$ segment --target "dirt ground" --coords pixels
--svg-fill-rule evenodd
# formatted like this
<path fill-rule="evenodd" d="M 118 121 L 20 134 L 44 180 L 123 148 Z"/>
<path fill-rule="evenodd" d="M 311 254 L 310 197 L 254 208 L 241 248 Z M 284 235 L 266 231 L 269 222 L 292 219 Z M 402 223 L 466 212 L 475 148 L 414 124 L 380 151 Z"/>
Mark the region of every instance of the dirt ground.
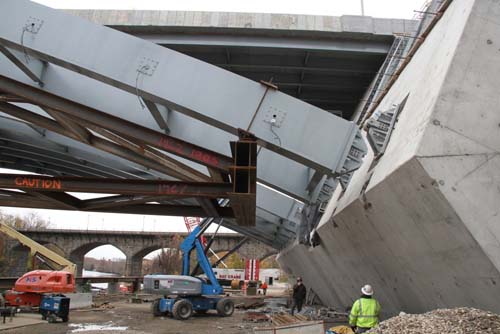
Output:
<path fill-rule="evenodd" d="M 132 304 L 125 302 L 115 302 L 112 309 L 90 310 L 75 310 L 70 313 L 70 319 L 68 323 L 62 323 L 50 324 L 46 323 L 2 331 L 1 334 L 23 334 L 27 333 L 34 334 L 57 334 L 82 333 L 86 334 L 109 333 L 145 334 L 160 333 L 177 333 L 181 334 L 188 333 L 207 334 L 222 333 L 226 334 L 239 333 L 253 333 L 252 329 L 259 324 L 243 322 L 244 311 L 236 310 L 232 317 L 219 317 L 215 312 L 204 315 L 196 315 L 186 321 L 181 321 L 166 317 L 153 317 L 150 311 L 150 303 Z"/>
<path fill-rule="evenodd" d="M 0 330 L 0 334 L 69 334 L 73 333 L 94 334 L 100 333 L 109 334 L 121 333 L 134 334 L 192 333 L 201 334 L 211 334 L 222 333 L 226 334 L 247 333 L 253 333 L 253 328 L 269 326 L 269 323 L 249 322 L 243 320 L 247 312 L 237 308 L 231 317 L 219 317 L 215 310 L 203 315 L 195 315 L 187 321 L 181 321 L 166 317 L 154 317 L 151 312 L 151 303 L 147 302 L 140 304 L 129 303 L 127 296 L 114 295 L 110 296 L 105 295 L 94 297 L 94 303 L 100 305 L 109 303 L 112 308 L 97 308 L 71 311 L 68 323 L 49 324 L 45 322 L 39 324 L 11 329 Z M 268 289 L 265 307 L 280 308 L 286 300 L 288 285 L 284 283 L 278 283 Z M 235 304 L 245 303 L 254 298 L 263 302 L 263 295 L 252 297 L 242 297 L 240 292 L 233 295 Z"/>

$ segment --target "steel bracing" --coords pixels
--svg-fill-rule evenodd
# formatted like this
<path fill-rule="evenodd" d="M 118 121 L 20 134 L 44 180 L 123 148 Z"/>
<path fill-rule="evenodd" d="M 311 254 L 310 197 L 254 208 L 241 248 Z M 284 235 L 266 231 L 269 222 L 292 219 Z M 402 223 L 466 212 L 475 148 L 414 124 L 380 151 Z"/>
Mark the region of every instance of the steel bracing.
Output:
<path fill-rule="evenodd" d="M 341 177 L 344 185 L 349 180 L 347 176 L 360 165 L 367 148 L 356 125 L 281 92 L 270 82 L 258 83 L 163 47 L 28 1 L 7 0 L 0 2 L 0 50 L 6 57 L 0 57 L 0 110 L 4 115 L 0 120 L 0 163 L 2 167 L 33 172 L 48 176 L 0 175 L 0 188 L 19 189 L 23 192 L 3 190 L 0 195 L 0 205 L 109 212 L 216 217 L 223 218 L 225 226 L 278 248 L 294 239 L 303 217 L 303 206 L 317 206 L 327 200 Z M 75 191 L 114 194 L 104 198 L 81 200 L 66 193 Z M 230 200 L 227 206 L 218 205 L 224 198 Z"/>

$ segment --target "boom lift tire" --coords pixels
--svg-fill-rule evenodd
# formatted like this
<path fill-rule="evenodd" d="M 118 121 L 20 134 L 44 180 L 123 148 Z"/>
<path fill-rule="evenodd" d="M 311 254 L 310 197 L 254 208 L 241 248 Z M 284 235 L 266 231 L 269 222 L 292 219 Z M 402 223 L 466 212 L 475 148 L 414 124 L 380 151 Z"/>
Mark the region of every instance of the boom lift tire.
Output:
<path fill-rule="evenodd" d="M 227 298 L 222 298 L 217 302 L 216 306 L 217 312 L 220 316 L 227 317 L 232 315 L 234 311 L 234 304 L 232 300 Z"/>
<path fill-rule="evenodd" d="M 176 301 L 172 309 L 172 313 L 174 317 L 175 318 L 179 320 L 186 320 L 190 318 L 192 316 L 193 312 L 192 304 L 189 300 L 185 299 L 181 299 L 177 301 Z"/>
<path fill-rule="evenodd" d="M 155 299 L 151 305 L 151 310 L 154 316 L 161 316 L 162 314 L 162 313 L 159 308 L 160 300 L 161 299 Z"/>

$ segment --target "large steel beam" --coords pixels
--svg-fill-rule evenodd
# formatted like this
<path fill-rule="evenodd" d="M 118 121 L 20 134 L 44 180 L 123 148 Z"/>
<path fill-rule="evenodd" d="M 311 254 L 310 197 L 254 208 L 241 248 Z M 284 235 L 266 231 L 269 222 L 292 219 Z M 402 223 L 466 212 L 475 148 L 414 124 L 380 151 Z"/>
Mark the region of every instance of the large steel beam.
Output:
<path fill-rule="evenodd" d="M 333 175 L 341 169 L 345 159 L 345 148 L 351 144 L 357 132 L 355 125 L 277 91 L 269 91 L 263 86 L 197 60 L 140 39 L 100 26 L 76 19 L 64 13 L 26 1 L 5 0 L 0 3 L 0 44 L 20 50 L 24 48 L 28 53 L 40 59 L 77 72 L 142 97 L 156 103 L 168 106 L 191 117 L 236 135 L 239 127 L 257 135 L 259 144 L 275 152 L 328 175 Z M 28 44 L 21 46 L 19 40 L 19 29 L 25 25 L 27 14 L 45 22 L 40 30 Z M 275 136 L 269 128 L 273 117 L 281 117 L 281 145 L 277 144 Z M 336 144 L 330 146 L 324 143 Z"/>
<path fill-rule="evenodd" d="M 192 175 L 196 180 L 204 179 L 195 171 L 190 172 L 190 167 L 183 173 L 180 163 L 171 162 L 170 165 L 174 165 L 174 167 L 163 165 L 157 161 L 151 159 L 156 159 L 154 155 L 149 154 L 143 150 L 140 153 L 129 150 L 130 146 L 125 147 L 93 135 L 84 129 L 79 132 L 86 134 L 84 138 L 74 132 L 62 126 L 57 122 L 12 104 L 4 102 L 0 102 L 0 111 L 11 115 L 64 136 L 89 144 L 94 147 L 106 152 L 110 153 L 135 162 L 152 169 L 183 179 L 187 175 Z M 112 133 L 96 130 L 107 137 L 109 137 L 123 145 L 123 142 L 118 141 L 116 136 L 111 137 Z M 160 158 L 160 162 L 164 160 Z"/>
<path fill-rule="evenodd" d="M 95 109 L 103 110 L 114 115 L 122 115 L 127 111 L 126 116 L 129 121 L 151 128 L 157 128 L 156 122 L 145 111 L 140 108 L 137 97 L 120 90 L 56 66 L 48 66 L 46 72 L 44 90 L 55 94 L 67 96 L 73 101 L 90 106 Z M 308 183 L 309 168 L 269 151 L 262 147 L 258 156 L 259 169 L 257 173 L 258 181 L 274 188 L 290 196 L 307 202 L 309 194 L 306 190 Z M 169 116 L 170 134 L 185 141 L 194 143 L 225 155 L 230 155 L 228 142 L 236 139 L 236 137 L 199 121 L 194 120 L 182 114 L 172 111 Z M 10 63 L 0 58 L 0 72 L 17 81 L 29 83 Z M 200 165 L 185 160 L 182 164 L 187 164 L 194 168 L 200 169 Z M 69 89 L 65 82 L 71 82 L 73 86 Z M 86 92 L 83 95 L 77 92 Z"/>
<path fill-rule="evenodd" d="M 60 205 L 65 207 L 70 210 L 78 210 L 80 201 L 79 199 L 71 195 L 61 192 L 30 192 L 31 194 L 44 200 L 53 201 L 56 205 Z"/>
<path fill-rule="evenodd" d="M 328 74 L 343 74 L 341 73 L 357 75 L 358 74 L 365 74 L 374 75 L 378 72 L 375 70 L 365 70 L 353 67 L 354 68 L 343 68 L 321 67 L 295 66 L 270 65 L 236 64 L 216 64 L 216 66 L 226 69 L 237 71 L 269 71 L 278 73 L 282 72 L 291 73 L 305 73 Z"/>
<path fill-rule="evenodd" d="M 348 52 L 356 52 L 368 54 L 383 55 L 387 54 L 390 48 L 390 44 L 385 41 L 366 40 L 354 41 L 343 39 L 329 40 L 325 38 L 321 39 L 317 38 L 313 39 L 296 37 L 288 38 L 282 36 L 268 37 L 251 36 L 247 35 L 243 36 L 237 36 L 233 34 L 226 34 L 210 35 L 206 33 L 190 34 L 191 33 L 175 34 L 170 34 L 166 33 L 160 34 L 153 34 L 135 33 L 133 35 L 156 44 L 171 45 L 185 45 L 214 46 L 275 49 L 288 49 L 308 50 Z"/>
<path fill-rule="evenodd" d="M 77 167 L 80 161 L 80 169 L 85 168 L 98 168 L 94 171 L 106 170 L 106 167 L 97 165 L 93 166 L 93 162 L 77 160 L 67 152 L 72 152 L 81 157 L 91 154 L 83 151 L 75 151 L 68 141 L 69 148 L 65 150 L 60 149 L 61 145 L 57 145 L 52 149 L 59 148 L 57 152 L 45 148 L 52 145 L 46 140 L 51 137 L 50 132 L 46 133 L 45 137 L 29 137 L 25 138 L 21 136 L 22 130 L 19 126 L 24 126 L 24 124 L 17 124 L 12 120 L 8 120 L 8 123 L 3 123 L 10 129 L 19 133 L 15 136 L 11 135 L 7 136 L 7 132 L 0 127 L 0 138 L 4 137 L 9 140 L 15 140 L 16 144 L 9 144 L 11 148 L 17 147 L 22 142 L 37 143 L 37 147 L 27 146 L 18 148 L 24 152 L 32 152 L 29 154 L 37 154 L 37 160 L 44 162 L 53 162 L 57 160 L 60 166 L 70 162 Z M 293 199 L 257 183 L 257 205 L 259 212 L 265 213 L 270 221 L 278 221 L 280 217 L 296 223 L 296 213 L 302 206 L 302 204 Z M 29 121 L 33 121 L 50 129 L 57 130 L 52 128 L 57 125 L 55 121 L 50 120 L 15 106 L 9 104 L 9 111 L 12 107 L 15 116 Z M 62 143 L 61 139 L 54 138 L 53 140 Z M 119 176 L 130 178 L 126 173 Z M 95 158 L 99 163 L 103 160 L 99 158 Z M 31 171 L 37 171 L 32 169 Z"/>
<path fill-rule="evenodd" d="M 151 159 L 169 169 L 169 174 L 182 180 L 197 181 L 209 181 L 210 178 L 202 173 L 168 156 L 157 150 L 152 149 L 143 145 L 139 145 L 130 140 L 117 135 L 112 132 L 88 123 L 83 120 L 79 119 L 79 122 L 86 124 L 88 128 L 99 134 L 124 147 L 129 149 L 134 152 L 144 156 L 146 158 Z M 220 182 L 223 182 L 221 178 Z"/>
<path fill-rule="evenodd" d="M 107 179 L 99 178 L 65 177 L 52 177 L 33 175 L 7 174 L 0 174 L 0 187 L 11 189 L 23 189 L 35 191 L 66 192 L 79 192 L 96 193 L 119 194 L 139 194 L 150 195 L 198 197 L 211 198 L 220 198 L 227 197 L 227 193 L 232 191 L 232 184 L 228 183 L 184 182 L 176 181 L 146 180 Z"/>
<path fill-rule="evenodd" d="M 176 205 L 143 204 L 142 204 L 140 205 L 135 205 L 88 210 L 92 212 L 119 213 L 147 215 L 185 216 L 203 216 L 204 210 L 198 206 Z M 0 206 L 37 208 L 44 209 L 68 210 L 68 207 L 62 205 L 58 205 L 55 201 L 44 200 L 35 198 L 31 199 L 27 199 L 24 197 L 10 196 L 12 197 L 0 196 Z M 229 208 L 218 208 L 219 217 L 234 218 L 233 211 Z"/>
<path fill-rule="evenodd" d="M 28 125 L 21 121 L 13 119 L 2 118 L 0 125 L 0 147 L 7 149 L 24 153 L 28 153 L 39 160 L 70 167 L 99 175 L 103 177 L 119 178 L 145 178 L 143 177 L 156 178 L 163 177 L 164 174 L 159 173 L 152 170 L 139 170 L 135 164 L 122 159 L 112 155 L 104 156 L 103 154 L 99 155 L 97 149 L 92 148 L 67 138 L 48 131 L 42 136 L 31 129 Z M 44 157 L 50 159 L 45 161 Z"/>
<path fill-rule="evenodd" d="M 113 207 L 130 205 L 143 204 L 150 202 L 161 202 L 167 199 L 171 200 L 173 196 L 158 196 L 136 195 L 118 195 L 114 196 L 110 196 L 92 199 L 82 200 L 79 206 L 81 210 L 91 211 L 96 209 L 100 209 Z M 179 199 L 179 197 L 175 197 L 175 199 Z"/>
<path fill-rule="evenodd" d="M 76 118 L 82 118 L 95 125 L 103 127 L 123 135 L 136 139 L 160 149 L 210 167 L 225 171 L 232 165 L 232 159 L 228 157 L 167 135 L 102 112 L 54 95 L 25 84 L 16 81 L 2 75 L 0 75 L 0 90 L 14 94 L 22 97 L 31 103 L 66 113 Z M 8 103 L 2 102 L 4 109 Z"/>
<path fill-rule="evenodd" d="M 147 204 L 137 204 L 139 205 L 134 205 L 91 210 L 91 211 L 96 212 L 121 213 L 131 214 L 148 215 L 180 216 L 202 217 L 205 213 L 202 207 L 197 206 L 175 205 Z M 230 208 L 218 207 L 218 216 L 226 218 L 234 218 L 233 212 Z"/>
<path fill-rule="evenodd" d="M 72 163 L 68 163 L 62 160 L 53 158 L 49 156 L 44 156 L 37 153 L 35 154 L 29 151 L 20 150 L 10 147 L 2 147 L 0 150 L 0 154 L 3 158 L 10 157 L 19 161 L 32 164 L 39 167 L 45 167 L 51 169 L 59 168 L 58 171 L 68 175 L 90 177 L 111 177 L 99 171 L 89 169 Z"/>

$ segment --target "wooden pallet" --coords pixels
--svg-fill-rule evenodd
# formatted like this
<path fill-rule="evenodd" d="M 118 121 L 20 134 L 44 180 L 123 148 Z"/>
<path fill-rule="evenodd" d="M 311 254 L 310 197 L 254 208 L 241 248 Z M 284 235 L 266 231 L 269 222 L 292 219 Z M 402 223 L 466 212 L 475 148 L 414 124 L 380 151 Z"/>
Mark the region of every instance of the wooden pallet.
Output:
<path fill-rule="evenodd" d="M 293 316 L 289 314 L 283 313 L 281 314 L 277 314 L 272 317 L 271 320 L 274 325 L 280 326 L 309 321 L 309 319 L 305 316 L 300 314 L 294 315 Z"/>

